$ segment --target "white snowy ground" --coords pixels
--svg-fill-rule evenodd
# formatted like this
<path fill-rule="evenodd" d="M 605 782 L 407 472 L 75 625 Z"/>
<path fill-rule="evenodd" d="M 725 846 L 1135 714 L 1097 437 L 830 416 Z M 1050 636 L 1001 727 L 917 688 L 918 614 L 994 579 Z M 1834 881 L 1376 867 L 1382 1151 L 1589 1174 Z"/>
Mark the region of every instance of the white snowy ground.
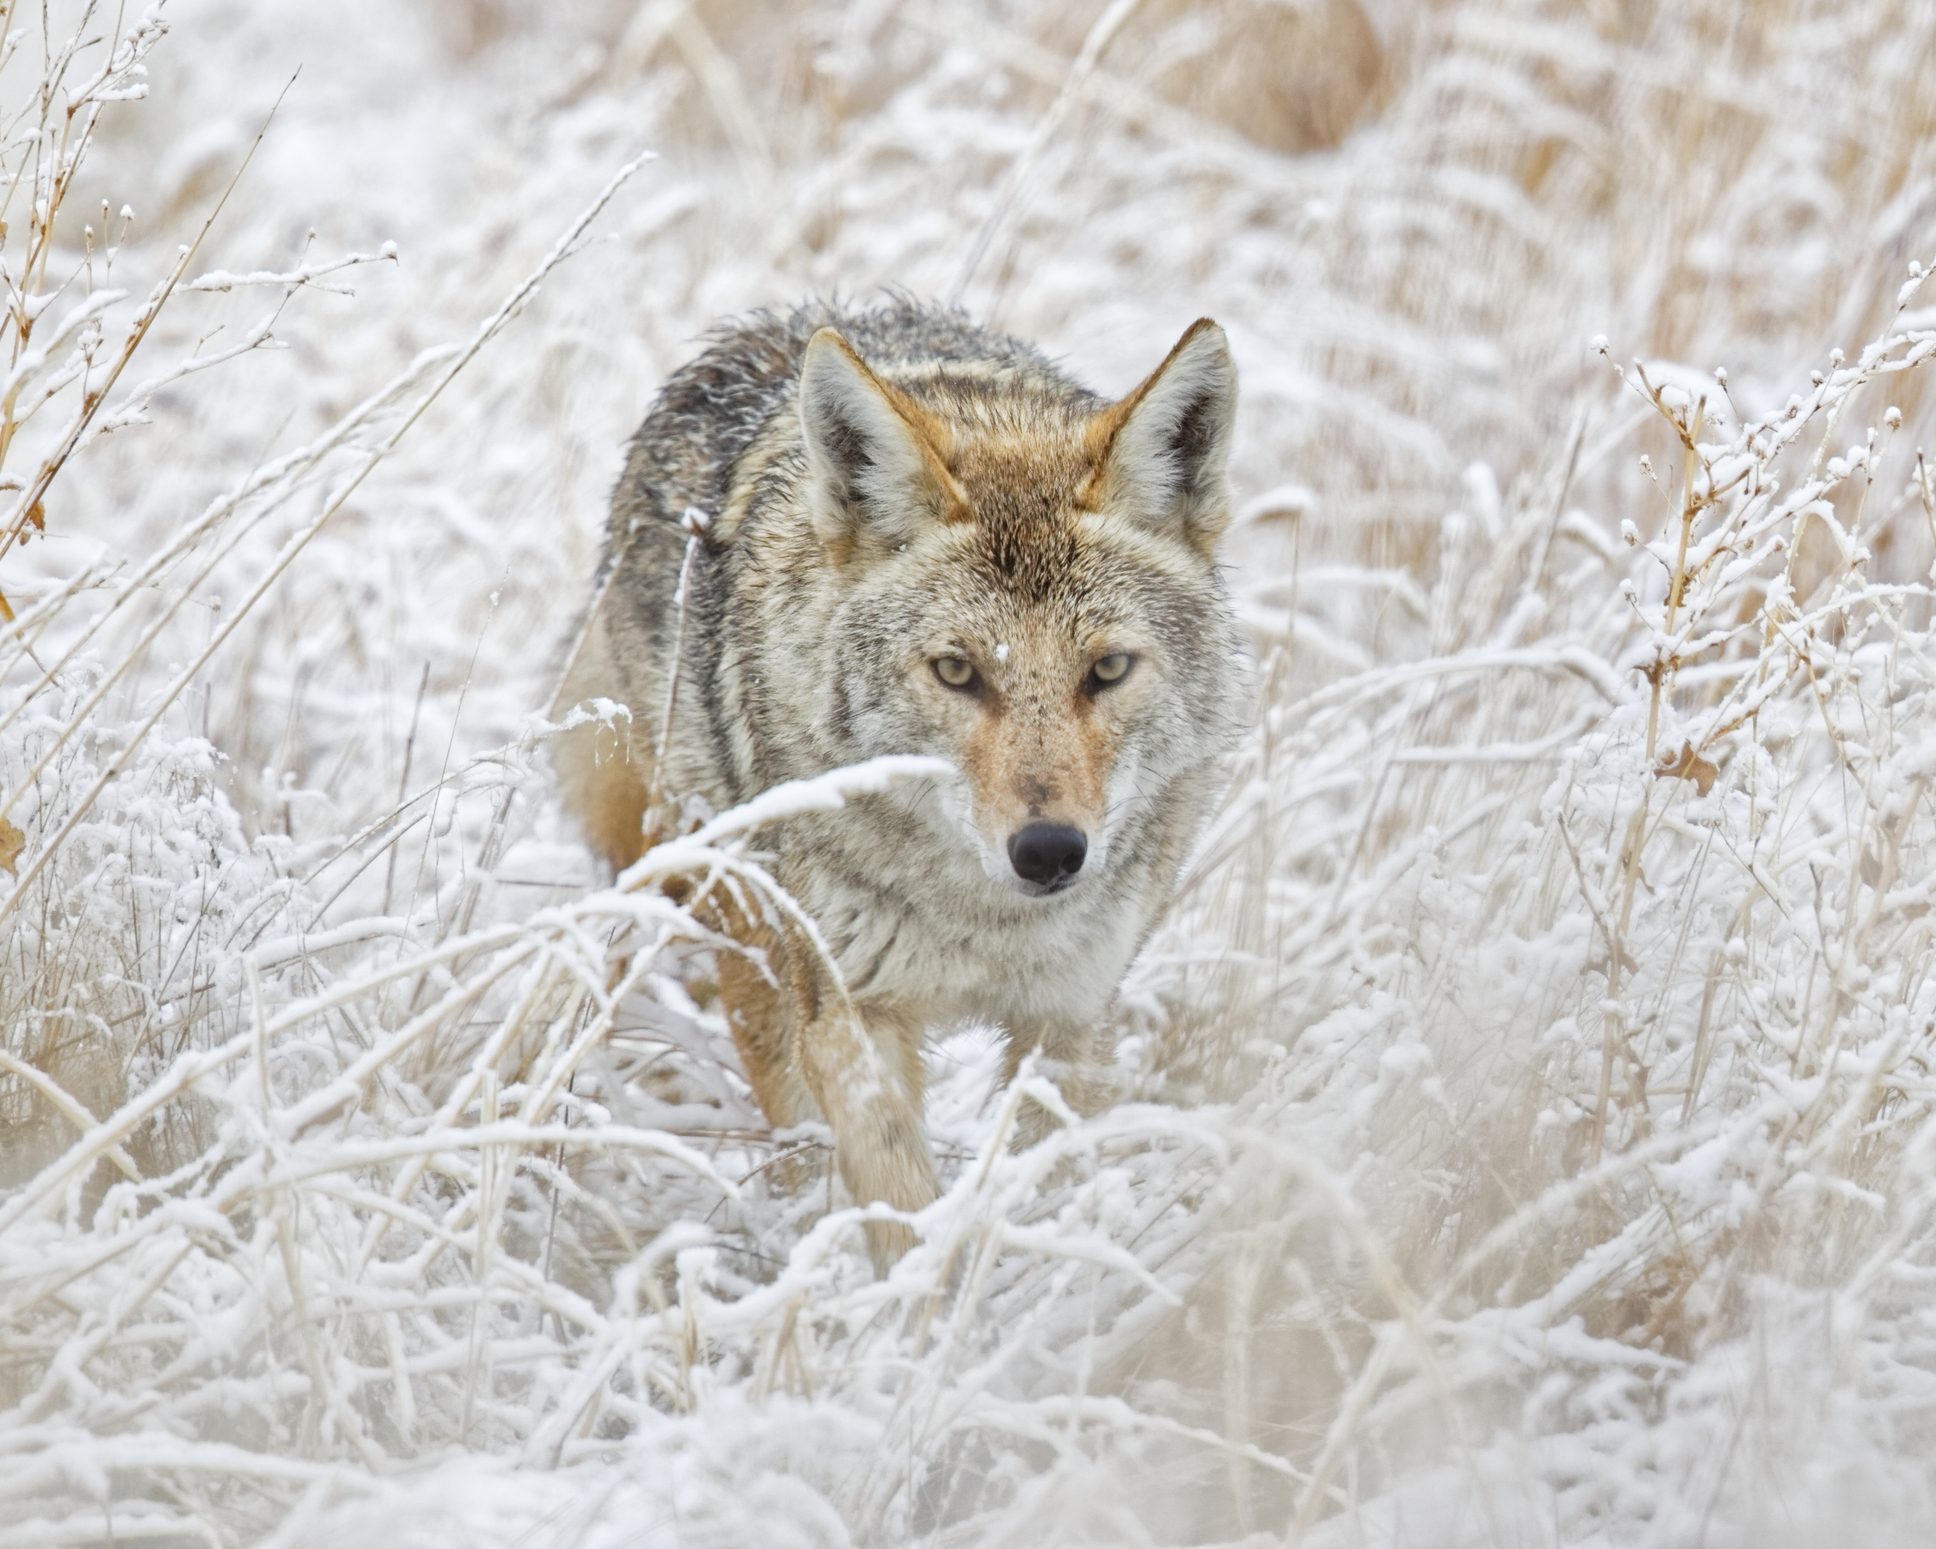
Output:
<path fill-rule="evenodd" d="M 1936 643 L 1929 637 L 1936 292 L 1936 16 L 1917 4 L 1702 0 L 1656 8 L 1481 0 L 1123 0 L 1046 17 L 1027 4 L 185 0 L 150 15 L 14 10 L 1 80 L 9 359 L 0 451 L 0 538 L 0 1002 L 0 1544 L 1708 1544 L 1926 1543 L 1936 1516 L 1936 992 L 1930 982 Z M 1121 1106 L 1015 1157 L 985 1033 L 942 1042 L 929 1118 L 951 1187 L 888 1282 L 875 1283 L 812 1133 L 774 1139 L 748 1101 L 675 908 L 652 889 L 604 890 L 549 790 L 538 719 L 585 587 L 624 437 L 707 324 L 736 310 L 894 285 L 963 302 L 1119 392 L 1204 312 L 1229 329 L 1244 379 L 1230 582 L 1252 643 L 1259 716 L 1199 865 L 1123 995 Z M 270 125 L 125 371 L 114 373 L 144 302 L 216 206 L 280 96 Z M 737 857 L 663 851 L 661 874 Z"/>

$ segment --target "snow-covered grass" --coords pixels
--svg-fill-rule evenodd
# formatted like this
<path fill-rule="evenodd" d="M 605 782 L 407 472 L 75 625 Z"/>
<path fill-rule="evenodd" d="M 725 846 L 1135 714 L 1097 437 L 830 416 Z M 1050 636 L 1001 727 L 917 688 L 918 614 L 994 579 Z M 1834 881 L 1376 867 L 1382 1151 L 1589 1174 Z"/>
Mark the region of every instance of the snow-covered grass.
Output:
<path fill-rule="evenodd" d="M 1035 6 L 425 0 L 186 0 L 141 20 L 76 2 L 10 16 L 1 88 L 7 387 L 0 415 L 0 1323 L 0 1543 L 335 1544 L 1912 1544 L 1936 1522 L 1936 815 L 1936 469 L 1936 285 L 1936 17 L 1917 5 L 1705 0 L 1651 10 L 1469 0 L 1124 0 L 1045 15 Z M 720 314 L 892 283 L 961 300 L 1120 391 L 1199 313 L 1229 329 L 1245 383 L 1230 580 L 1253 650 L 1258 712 L 1222 812 L 1120 1006 L 1122 1103 L 1020 1154 L 986 1030 L 941 1036 L 929 1117 L 947 1188 L 892 1276 L 876 1282 L 818 1131 L 768 1132 L 710 1004 L 715 946 L 676 900 L 708 876 L 768 896 L 754 811 L 665 846 L 608 887 L 555 807 L 539 721 L 590 575 L 606 491 L 654 384 Z"/>

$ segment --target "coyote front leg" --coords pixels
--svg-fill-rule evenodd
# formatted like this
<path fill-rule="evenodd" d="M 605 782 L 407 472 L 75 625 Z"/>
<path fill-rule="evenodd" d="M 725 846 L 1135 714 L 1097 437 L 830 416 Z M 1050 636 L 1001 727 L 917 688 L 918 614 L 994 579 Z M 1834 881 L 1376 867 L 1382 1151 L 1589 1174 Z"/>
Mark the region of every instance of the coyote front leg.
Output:
<path fill-rule="evenodd" d="M 917 1019 L 876 1004 L 856 1007 L 829 983 L 813 944 L 721 896 L 707 903 L 708 922 L 760 956 L 723 953 L 720 964 L 721 1005 L 756 1096 L 776 1129 L 799 1123 L 815 1105 L 833 1132 L 836 1164 L 849 1195 L 858 1204 L 881 1201 L 901 1210 L 918 1211 L 938 1194 L 922 1124 L 922 1025 Z M 868 1222 L 865 1227 L 871 1258 L 882 1273 L 914 1243 L 913 1233 L 898 1222 Z"/>
<path fill-rule="evenodd" d="M 1113 1064 L 1113 1050 L 1095 1027 L 1081 1023 L 1042 1022 L 1021 1024 L 1004 1030 L 1003 1087 L 1012 1085 L 1025 1058 L 1032 1054 L 1037 1057 L 1037 1073 L 1047 1078 L 1077 1115 L 1089 1116 L 1102 1111 L 1108 1104 L 1111 1084 L 1108 1067 Z M 1014 1150 L 1025 1150 L 1046 1138 L 1060 1124 L 1056 1116 L 1036 1101 L 1023 1102 L 1011 1144 Z"/>
<path fill-rule="evenodd" d="M 854 1008 L 823 997 L 812 1016 L 796 1024 L 791 1054 L 801 1077 L 819 1105 L 833 1133 L 837 1165 L 848 1192 L 857 1204 L 880 1200 L 901 1211 L 917 1211 L 938 1197 L 932 1160 L 921 1122 L 922 1088 L 920 1053 L 921 1027 L 881 1007 Z M 899 1222 L 869 1221 L 864 1228 L 877 1273 L 882 1273 L 915 1243 L 911 1229 Z"/>

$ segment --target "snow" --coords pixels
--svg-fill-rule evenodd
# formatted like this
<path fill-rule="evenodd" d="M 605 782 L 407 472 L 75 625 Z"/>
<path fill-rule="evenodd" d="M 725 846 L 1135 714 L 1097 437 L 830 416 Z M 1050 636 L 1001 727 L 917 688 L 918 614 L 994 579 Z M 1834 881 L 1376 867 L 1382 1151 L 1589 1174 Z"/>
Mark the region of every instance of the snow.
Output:
<path fill-rule="evenodd" d="M 1936 15 L 1700 1 L 1619 22 L 1500 1 L 913 6 L 814 0 L 792 9 L 519 0 L 183 0 L 129 19 L 73 2 L 17 17 L 4 61 L 9 418 L 0 431 L 0 820 L 0 1085 L 0 1547 L 93 1542 L 859 1544 L 1914 1544 L 1936 1519 L 1936 787 L 1930 265 L 1936 192 L 1918 149 Z M 1201 314 L 1226 325 L 1243 379 L 1227 566 L 1258 701 L 1224 804 L 1114 1013 L 1120 1101 L 1013 1152 L 1020 1100 L 990 1029 L 936 1029 L 928 1119 L 944 1185 L 906 1258 L 876 1281 L 819 1125 L 772 1134 L 752 1101 L 711 993 L 713 939 L 675 900 L 700 876 L 790 911 L 761 862 L 762 824 L 951 770 L 893 757 L 702 815 L 608 886 L 555 802 L 541 719 L 594 571 L 610 486 L 651 391 L 723 314 L 892 284 L 949 294 L 1120 394 Z"/>

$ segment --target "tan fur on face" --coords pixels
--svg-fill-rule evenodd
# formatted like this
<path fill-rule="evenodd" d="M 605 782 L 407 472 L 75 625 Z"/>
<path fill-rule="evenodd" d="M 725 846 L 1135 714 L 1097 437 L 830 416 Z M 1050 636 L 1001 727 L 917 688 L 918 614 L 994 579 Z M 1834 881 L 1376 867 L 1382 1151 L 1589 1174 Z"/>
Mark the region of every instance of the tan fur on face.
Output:
<path fill-rule="evenodd" d="M 1024 675 L 1024 666 L 1040 660 L 1024 642 L 1009 642 L 1010 661 L 988 663 L 989 690 L 975 706 L 974 727 L 962 744 L 959 764 L 972 792 L 976 824 L 989 846 L 1000 853 L 1011 837 L 1031 822 L 1072 825 L 1094 843 L 1104 831 L 1109 780 L 1120 739 L 1104 700 L 1121 689 L 1108 689 L 1094 699 L 1083 688 L 1093 655 L 1049 648 L 1049 668 Z"/>

